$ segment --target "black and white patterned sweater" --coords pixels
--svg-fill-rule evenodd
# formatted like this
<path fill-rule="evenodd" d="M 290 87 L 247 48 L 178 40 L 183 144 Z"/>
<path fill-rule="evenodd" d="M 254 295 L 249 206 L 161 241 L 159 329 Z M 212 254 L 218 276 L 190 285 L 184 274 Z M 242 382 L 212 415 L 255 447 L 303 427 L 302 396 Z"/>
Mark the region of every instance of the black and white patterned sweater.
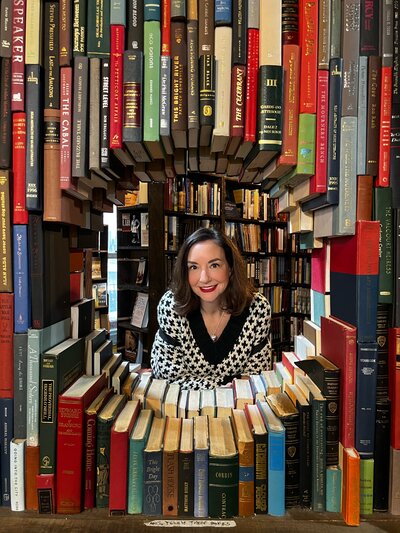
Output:
<path fill-rule="evenodd" d="M 167 291 L 160 300 L 158 307 L 158 317 L 159 329 L 156 334 L 151 353 L 151 364 L 154 377 L 166 379 L 170 382 L 177 382 L 185 389 L 213 388 L 231 381 L 235 377 L 248 373 L 258 373 L 271 368 L 271 352 L 270 331 L 271 309 L 267 299 L 259 293 L 255 293 L 253 300 L 248 308 L 239 316 L 231 316 L 227 325 L 217 341 L 213 342 L 208 333 L 199 310 L 185 317 L 178 315 L 174 309 L 174 298 L 171 291 Z"/>

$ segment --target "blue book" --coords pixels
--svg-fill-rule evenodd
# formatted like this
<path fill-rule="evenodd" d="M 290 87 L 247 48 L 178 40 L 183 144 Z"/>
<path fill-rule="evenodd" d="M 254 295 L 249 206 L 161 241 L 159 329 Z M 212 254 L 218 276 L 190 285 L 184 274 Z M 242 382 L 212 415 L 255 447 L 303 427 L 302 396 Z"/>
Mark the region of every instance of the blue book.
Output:
<path fill-rule="evenodd" d="M 152 423 L 153 415 L 153 411 L 149 409 L 143 409 L 140 413 L 130 438 L 129 445 L 128 498 L 128 505 L 127 510 L 128 514 L 138 514 L 142 513 L 143 507 L 143 494 L 142 490 L 143 480 L 143 452 L 147 442 Z"/>
<path fill-rule="evenodd" d="M 166 419 L 154 417 L 147 443 L 143 453 L 143 460 L 144 464 L 143 471 L 143 513 L 147 515 L 162 515 L 162 446 Z"/>
<path fill-rule="evenodd" d="M 208 423 L 208 417 L 205 415 L 194 417 L 194 516 L 198 518 L 203 518 L 208 517 L 208 474 L 209 452 Z"/>
<path fill-rule="evenodd" d="M 147 21 L 161 21 L 161 4 L 160 0 L 144 0 L 144 20 Z"/>
<path fill-rule="evenodd" d="M 329 466 L 326 470 L 326 511 L 329 512 L 337 512 L 337 513 L 341 511 L 341 501 L 342 473 L 341 469 L 337 466 Z"/>
<path fill-rule="evenodd" d="M 357 371 L 356 386 L 355 437 L 355 447 L 361 456 L 372 456 L 374 452 L 375 430 L 376 396 L 376 389 L 378 365 L 378 345 L 374 342 L 368 343 L 358 342 L 357 351 Z"/>
<path fill-rule="evenodd" d="M 9 507 L 11 506 L 10 481 L 10 443 L 13 436 L 13 399 L 9 398 L 0 398 L 0 443 L 1 447 L 0 460 L 1 501 L 1 505 Z"/>
<path fill-rule="evenodd" d="M 232 26 L 232 0 L 215 0 L 214 9 L 214 22 L 215 26 Z"/>
<path fill-rule="evenodd" d="M 31 324 L 30 305 L 30 288 L 28 262 L 28 237 L 27 235 L 28 225 L 13 225 L 13 269 L 14 291 L 14 333 L 26 333 Z"/>
<path fill-rule="evenodd" d="M 257 400 L 257 404 L 259 408 L 268 431 L 268 514 L 275 516 L 284 516 L 285 512 L 285 429 L 282 423 L 279 419 L 273 412 L 267 402 Z"/>

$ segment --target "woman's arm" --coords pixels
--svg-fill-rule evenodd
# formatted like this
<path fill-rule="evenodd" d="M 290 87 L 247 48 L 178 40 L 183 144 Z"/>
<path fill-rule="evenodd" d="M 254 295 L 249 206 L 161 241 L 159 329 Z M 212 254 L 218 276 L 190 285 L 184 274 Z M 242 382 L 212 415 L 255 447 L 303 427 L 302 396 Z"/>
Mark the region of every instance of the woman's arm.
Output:
<path fill-rule="evenodd" d="M 254 344 L 249 348 L 250 350 L 243 369 L 243 373 L 258 373 L 263 370 L 267 370 L 271 368 L 271 338 L 270 334 L 271 318 L 271 309 L 269 304 L 265 297 L 261 297 L 261 295 L 257 295 L 253 304 L 254 308 L 252 311 L 250 319 L 252 320 L 254 331 Z"/>

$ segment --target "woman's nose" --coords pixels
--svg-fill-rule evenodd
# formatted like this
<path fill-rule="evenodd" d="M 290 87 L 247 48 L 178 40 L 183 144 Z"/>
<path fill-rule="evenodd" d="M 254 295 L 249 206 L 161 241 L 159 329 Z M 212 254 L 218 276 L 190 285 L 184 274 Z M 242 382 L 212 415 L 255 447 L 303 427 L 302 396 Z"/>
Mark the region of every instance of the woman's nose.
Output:
<path fill-rule="evenodd" d="M 200 275 L 200 280 L 204 282 L 205 281 L 209 280 L 209 276 L 208 271 L 207 269 L 202 269 Z"/>

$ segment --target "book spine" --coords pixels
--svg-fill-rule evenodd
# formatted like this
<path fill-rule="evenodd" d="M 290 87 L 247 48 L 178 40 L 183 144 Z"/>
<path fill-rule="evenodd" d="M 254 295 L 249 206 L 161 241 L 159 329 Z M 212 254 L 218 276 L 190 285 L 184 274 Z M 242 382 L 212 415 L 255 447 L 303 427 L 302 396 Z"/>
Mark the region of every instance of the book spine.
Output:
<path fill-rule="evenodd" d="M 100 118 L 100 162 L 101 168 L 105 168 L 109 167 L 109 118 L 110 96 L 110 64 L 109 59 L 101 59 L 101 95 Z"/>
<path fill-rule="evenodd" d="M 144 0 L 144 21 L 161 21 L 161 1 L 156 1 Z M 184 11 L 181 13 L 185 13 L 186 2 L 177 2 L 177 5 L 179 5 L 179 9 L 181 9 Z M 172 6 L 171 9 L 171 18 L 177 18 L 176 12 L 172 13 Z M 173 5 L 176 11 L 175 3 L 171 1 L 171 6 Z"/>
<path fill-rule="evenodd" d="M 391 434 L 390 443 L 392 448 L 399 449 L 400 445 L 400 424 L 398 423 L 399 417 L 398 410 L 399 412 L 399 403 L 398 401 L 400 385 L 400 367 L 398 363 L 399 355 L 399 327 L 394 327 L 389 329 L 389 357 L 388 361 L 389 379 L 389 397 L 391 401 Z"/>
<path fill-rule="evenodd" d="M 392 192 L 391 188 L 384 188 L 376 187 L 374 190 L 374 210 L 373 219 L 380 221 L 379 257 L 379 287 L 378 302 L 389 304 L 393 302 L 393 270 L 394 266 L 393 247 L 393 223 L 392 200 Z"/>
<path fill-rule="evenodd" d="M 199 57 L 203 55 L 214 55 L 214 30 L 215 26 L 214 21 L 214 0 L 206 0 L 198 3 L 199 34 Z"/>
<path fill-rule="evenodd" d="M 232 34 L 233 32 L 232 41 L 233 46 L 232 51 L 232 65 L 239 65 L 246 66 L 247 48 L 247 14 L 248 4 L 243 0 L 232 0 Z"/>
<path fill-rule="evenodd" d="M 45 1 L 44 6 L 44 22 L 43 26 L 44 32 L 44 37 L 43 41 L 44 45 L 43 51 L 44 61 L 44 77 L 43 81 L 44 93 L 44 100 L 43 105 L 44 109 L 59 109 L 60 81 L 59 56 L 59 2 L 49 1 Z"/>
<path fill-rule="evenodd" d="M 26 114 L 22 112 L 13 113 L 12 124 L 13 122 L 12 141 L 13 173 L 13 224 L 28 224 L 28 212 L 26 208 L 26 187 L 25 178 L 26 174 L 25 170 L 26 160 Z"/>
<path fill-rule="evenodd" d="M 26 0 L 19 0 L 18 2 L 14 1 L 12 11 L 12 55 L 11 78 L 11 108 L 13 112 L 23 112 L 25 109 L 25 65 L 24 61 L 25 57 L 25 36 L 26 14 Z"/>
<path fill-rule="evenodd" d="M 312 415 L 311 419 L 312 429 L 312 470 L 311 474 L 312 478 L 311 504 L 314 511 L 325 511 L 326 499 L 326 487 L 325 483 L 326 465 L 326 402 L 323 400 L 312 399 Z"/>
<path fill-rule="evenodd" d="M 259 78 L 257 122 L 257 142 L 260 149 L 265 150 L 280 151 L 282 146 L 282 114 L 283 92 L 283 70 L 281 66 L 271 65 L 261 65 L 259 69 Z"/>
<path fill-rule="evenodd" d="M 194 510 L 194 452 L 187 453 L 181 452 L 179 453 L 178 468 L 179 474 L 178 476 L 179 480 L 178 503 L 178 512 L 180 516 L 194 516 Z"/>
<path fill-rule="evenodd" d="M 194 516 L 197 518 L 204 518 L 208 516 L 208 468 L 209 454 L 208 449 L 204 450 L 195 450 L 194 453 Z"/>
<path fill-rule="evenodd" d="M 239 452 L 239 495 L 238 510 L 239 516 L 253 516 L 255 508 L 254 506 L 255 488 L 255 473 L 254 442 L 251 441 L 250 445 L 245 445 Z"/>
<path fill-rule="evenodd" d="M 12 58 L 12 24 L 10 23 L 12 18 L 12 8 L 13 0 L 4 0 L 1 2 L 0 23 L 0 57 L 5 58 Z"/>
<path fill-rule="evenodd" d="M 71 134 L 72 128 L 72 100 L 73 96 L 72 91 L 73 75 L 73 71 L 72 67 L 65 66 L 60 68 L 60 85 L 61 89 L 60 98 L 60 189 L 70 189 L 72 182 L 71 152 L 72 150 L 72 138 Z"/>
<path fill-rule="evenodd" d="M 215 119 L 215 59 L 213 54 L 201 54 L 199 60 L 199 91 L 200 113 L 200 126 L 212 129 Z M 200 146 L 208 146 L 209 139 L 207 140 L 202 140 L 202 136 L 200 139 Z"/>
<path fill-rule="evenodd" d="M 38 447 L 39 443 L 39 412 L 40 362 L 41 341 L 42 331 L 37 329 L 28 329 L 27 376 L 27 446 Z"/>
<path fill-rule="evenodd" d="M 161 55 L 170 56 L 171 54 L 171 0 L 163 0 L 161 7 L 162 11 L 161 16 Z"/>
<path fill-rule="evenodd" d="M 11 156 L 12 124 L 11 101 L 11 58 L 2 58 L 1 63 L 1 74 L 0 97 L 0 168 L 11 168 Z"/>
<path fill-rule="evenodd" d="M 247 30 L 247 59 L 246 88 L 246 103 L 244 141 L 255 142 L 256 138 L 257 118 L 257 92 L 255 89 L 258 85 L 258 73 L 259 41 L 259 30 L 251 28 Z"/>
<path fill-rule="evenodd" d="M 90 58 L 89 63 L 89 75 L 90 79 L 89 84 L 89 97 L 88 104 L 89 108 L 88 113 L 89 130 L 88 141 L 88 165 L 89 169 L 98 170 L 100 167 L 100 80 L 101 58 Z"/>
<path fill-rule="evenodd" d="M 268 468 L 268 446 L 266 438 L 266 435 L 260 435 L 254 434 L 255 458 L 255 468 L 254 491 L 254 509 L 256 514 L 263 514 L 267 513 L 267 490 Z"/>
<path fill-rule="evenodd" d="M 96 439 L 97 417 L 97 413 L 85 413 L 84 422 L 85 432 L 84 455 L 84 480 L 83 503 L 84 509 L 90 509 L 95 506 L 96 486 L 96 450 L 97 444 Z"/>
<path fill-rule="evenodd" d="M 279 434 L 274 433 L 269 430 L 268 437 L 268 514 L 275 516 L 283 516 L 285 513 L 285 433 Z"/>
<path fill-rule="evenodd" d="M 379 32 L 380 34 L 379 25 L 380 23 L 379 2 L 368 2 L 364 0 L 360 2 L 360 55 L 365 56 L 375 56 L 379 55 Z"/>
<path fill-rule="evenodd" d="M 72 10 L 72 0 L 60 0 L 59 15 L 59 63 L 60 67 L 70 65 L 72 60 L 72 30 L 71 26 L 72 18 L 71 20 Z"/>
<path fill-rule="evenodd" d="M 363 457 L 368 456 L 372 456 L 374 449 L 374 440 L 375 424 L 371 423 L 375 418 L 376 387 L 377 377 L 377 343 L 364 343 L 358 342 L 356 390 L 356 409 L 355 446 L 357 450 Z"/>
<path fill-rule="evenodd" d="M 222 458 L 209 455 L 209 506 L 209 517 L 214 518 L 229 518 L 238 514 L 238 455 L 231 458 Z"/>
<path fill-rule="evenodd" d="M 188 144 L 189 148 L 197 148 L 200 125 L 199 118 L 199 101 L 198 58 L 198 20 L 193 19 L 187 21 L 187 67 L 188 77 L 187 81 L 188 87 L 187 113 L 188 125 Z"/>
<path fill-rule="evenodd" d="M 10 443 L 10 502 L 12 511 L 25 511 L 25 481 L 24 477 L 25 461 L 25 439 L 20 439 L 16 440 L 15 436 Z"/>
<path fill-rule="evenodd" d="M 316 142 L 315 174 L 311 177 L 310 186 L 310 194 L 318 193 L 321 194 L 326 192 L 327 163 L 328 145 L 328 119 L 329 85 L 329 71 L 325 70 L 319 70 L 318 73 L 317 87 Z"/>
<path fill-rule="evenodd" d="M 30 287 L 28 271 L 28 242 L 27 225 L 14 224 L 13 229 L 13 264 L 14 286 L 14 333 L 26 333 L 30 325 L 30 320 L 31 316 L 30 309 L 30 303 L 31 299 L 30 292 Z"/>
<path fill-rule="evenodd" d="M 86 54 L 86 42 L 87 36 L 86 32 L 87 20 L 87 2 L 84 0 L 73 0 L 73 4 L 72 8 L 73 12 L 72 17 L 72 53 L 74 57 Z"/>
<path fill-rule="evenodd" d="M 110 81 L 110 149 L 122 148 L 122 97 L 123 75 L 123 57 L 125 38 L 125 27 L 122 25 L 111 25 L 111 36 Z"/>
<path fill-rule="evenodd" d="M 110 468 L 110 486 L 109 509 L 110 514 L 120 515 L 126 513 L 127 509 L 128 468 L 127 470 L 129 444 L 128 435 L 129 430 L 125 432 L 117 432 L 112 429 L 111 431 Z"/>
<path fill-rule="evenodd" d="M 379 161 L 377 178 L 375 184 L 377 186 L 384 187 L 388 187 L 390 183 L 390 147 L 392 99 L 392 72 L 393 70 L 391 66 L 382 66 L 381 73 L 381 87 L 380 110 L 379 143 L 379 150 L 378 161 Z"/>
<path fill-rule="evenodd" d="M 10 199 L 11 193 L 10 189 L 11 185 L 10 174 L 10 170 L 0 171 L 0 203 L 1 209 L 0 224 L 0 228 L 2 236 L 2 246 L 0 249 L 0 256 L 1 266 L 0 270 L 1 274 L 0 283 L 0 293 L 6 292 L 10 293 L 13 289 L 12 255 L 11 221 L 11 204 Z"/>
<path fill-rule="evenodd" d="M 301 506 L 307 508 L 311 507 L 311 487 L 312 483 L 311 472 L 311 466 L 312 462 L 311 453 L 311 409 L 310 405 L 302 405 L 297 404 L 296 407 L 299 412 L 299 428 L 300 432 L 299 445 L 299 458 L 300 462 L 299 479 L 299 502 Z"/>
<path fill-rule="evenodd" d="M 118 0 L 111 0 L 110 13 L 110 23 L 111 25 L 115 24 L 119 24 L 125 26 L 126 22 L 126 2 L 122 2 Z"/>
<path fill-rule="evenodd" d="M 285 507 L 288 508 L 293 507 L 299 504 L 299 455 L 300 451 L 299 446 L 300 435 L 299 428 L 299 416 L 297 413 L 295 416 L 286 418 L 280 418 L 285 427 Z"/>
<path fill-rule="evenodd" d="M 360 460 L 360 514 L 365 515 L 371 515 L 373 512 L 373 485 L 374 463 L 374 458 L 365 458 L 361 457 Z"/>
<path fill-rule="evenodd" d="M 370 56 L 368 59 L 368 97 L 367 120 L 367 133 L 366 156 L 366 173 L 377 177 L 378 171 L 379 143 L 380 102 L 381 74 L 381 58 L 378 56 Z"/>
<path fill-rule="evenodd" d="M 158 515 L 162 514 L 162 451 L 152 452 L 144 451 L 144 458 L 143 483 L 143 513 L 149 515 Z"/>
<path fill-rule="evenodd" d="M 342 476 L 342 472 L 340 468 L 330 466 L 332 467 L 327 467 L 326 474 L 326 512 L 341 512 L 341 494 Z"/>
<path fill-rule="evenodd" d="M 41 153 L 40 145 L 41 133 L 41 68 L 39 64 L 26 66 L 26 171 L 26 208 L 29 210 L 38 211 L 42 211 L 42 184 Z"/>
<path fill-rule="evenodd" d="M 136 441 L 130 440 L 129 456 L 128 499 L 128 514 L 138 514 L 142 513 L 143 505 L 143 473 L 144 469 L 143 464 L 143 453 L 144 441 Z"/>
<path fill-rule="evenodd" d="M 317 95 L 318 39 L 318 2 L 305 3 L 300 6 L 300 37 L 301 63 L 300 100 L 300 113 L 316 113 Z"/>
<path fill-rule="evenodd" d="M 0 292 L 0 313 L 1 319 L 0 340 L 0 346 L 3 356 L 3 361 L 0 370 L 0 398 L 12 398 L 14 393 L 13 376 L 13 332 L 14 310 L 14 297 L 12 293 L 4 293 Z"/>
<path fill-rule="evenodd" d="M 360 0 L 344 0 L 342 7 L 342 47 L 343 69 L 342 107 L 341 112 L 342 116 L 357 116 L 358 110 L 357 102 L 358 90 L 358 63 L 360 36 Z"/>
<path fill-rule="evenodd" d="M 377 355 L 378 359 L 377 370 L 377 375 L 376 394 L 377 400 L 383 400 L 388 397 L 388 328 L 390 323 L 391 313 L 391 304 L 378 303 L 377 316 L 376 341 L 378 346 L 378 351 Z"/>
<path fill-rule="evenodd" d="M 30 446 L 26 445 L 25 450 L 25 476 L 24 480 L 25 484 L 25 506 L 27 510 L 37 511 L 38 509 L 37 493 L 36 488 L 36 477 L 39 473 L 39 446 Z"/>
<path fill-rule="evenodd" d="M 231 92 L 232 96 L 231 100 L 230 117 L 230 138 L 238 138 L 239 143 L 244 134 L 245 108 L 245 97 L 246 75 L 246 69 L 245 65 L 234 65 L 232 69 L 231 88 Z M 228 145 L 227 154 L 229 150 L 229 155 L 234 155 L 235 151 L 230 151 Z"/>
<path fill-rule="evenodd" d="M 159 21 L 144 21 L 144 75 L 143 98 L 143 137 L 144 141 L 159 141 L 159 113 L 160 91 L 159 79 L 160 67 L 160 46 L 161 42 L 160 25 Z"/>
<path fill-rule="evenodd" d="M 187 148 L 187 142 L 186 133 L 188 122 L 188 103 L 186 93 L 188 86 L 187 55 L 187 39 L 186 26 L 185 22 L 174 20 L 171 23 L 171 91 L 172 95 L 171 104 L 171 132 L 174 142 L 175 148 Z"/>
<path fill-rule="evenodd" d="M 13 433 L 13 398 L 0 398 L 0 426 L 2 430 L 0 436 L 0 445 L 1 449 L 0 458 L 0 494 L 3 507 L 10 507 L 11 503 L 10 455 L 10 444 Z"/>
<path fill-rule="evenodd" d="M 179 482 L 179 471 L 178 460 L 179 456 L 178 452 L 164 452 L 163 456 L 162 473 L 162 484 L 163 492 L 162 497 L 163 507 L 162 512 L 164 516 L 178 516 L 178 486 L 181 491 L 181 486 Z"/>
<path fill-rule="evenodd" d="M 163 139 L 165 151 L 169 154 L 172 150 L 169 147 L 167 142 L 164 141 L 164 139 L 168 139 L 171 146 L 171 89 L 170 91 L 171 83 L 171 57 L 167 55 L 162 55 L 160 59 L 160 135 Z"/>
<path fill-rule="evenodd" d="M 27 429 L 27 414 L 26 410 L 27 406 L 26 398 L 27 376 L 27 333 L 19 334 L 15 333 L 13 338 L 14 352 L 14 434 L 14 438 L 22 439 L 26 439 Z"/>
<path fill-rule="evenodd" d="M 387 511 L 389 508 L 389 498 L 390 460 L 390 436 L 391 416 L 390 401 L 387 397 L 377 400 L 376 406 L 375 429 L 374 464 L 373 510 L 377 511 Z"/>
<path fill-rule="evenodd" d="M 89 0 L 88 4 L 87 19 L 87 57 L 96 57 L 107 58 L 110 54 L 110 0 Z"/>
<path fill-rule="evenodd" d="M 59 183 L 60 161 L 60 157 L 59 153 L 60 147 L 60 111 L 57 109 L 44 109 L 44 135 L 43 158 L 44 197 L 43 221 L 60 221 L 62 217 L 61 202 L 61 192 Z"/>
<path fill-rule="evenodd" d="M 330 60 L 329 94 L 328 115 L 328 148 L 327 171 L 327 181 L 326 185 L 327 191 L 327 197 L 332 205 L 337 204 L 339 200 L 340 153 L 340 120 L 341 116 L 340 112 L 341 108 L 343 65 L 342 59 L 338 58 Z"/>
<path fill-rule="evenodd" d="M 110 440 L 111 422 L 99 419 L 97 422 L 97 441 L 96 446 L 97 466 L 96 489 L 96 507 L 103 508 L 107 508 L 109 504 L 109 484 L 110 462 Z"/>
<path fill-rule="evenodd" d="M 126 50 L 135 50 L 143 52 L 144 40 L 144 36 L 143 32 L 144 28 L 143 24 L 144 20 L 144 3 L 137 0 L 131 0 L 127 2 L 126 38 Z"/>
<path fill-rule="evenodd" d="M 329 70 L 331 29 L 331 2 L 328 0 L 321 0 L 319 4 L 318 37 L 318 70 Z M 317 113 L 318 111 L 318 104 L 317 106 Z"/>
<path fill-rule="evenodd" d="M 88 57 L 80 56 L 75 59 L 74 66 L 73 95 L 73 106 L 72 139 L 72 176 L 78 178 L 86 176 L 88 163 L 86 147 L 87 139 L 87 125 L 88 103 L 88 98 L 89 62 Z"/>
<path fill-rule="evenodd" d="M 368 58 L 362 55 L 359 59 L 359 70 L 358 93 L 358 120 L 357 143 L 357 175 L 365 175 L 366 163 L 366 146 L 367 124 L 367 95 L 368 73 Z"/>
<path fill-rule="evenodd" d="M 341 49 L 342 27 L 341 21 L 342 9 L 342 0 L 331 0 L 331 37 L 330 54 L 330 58 L 337 58 L 341 57 Z"/>

